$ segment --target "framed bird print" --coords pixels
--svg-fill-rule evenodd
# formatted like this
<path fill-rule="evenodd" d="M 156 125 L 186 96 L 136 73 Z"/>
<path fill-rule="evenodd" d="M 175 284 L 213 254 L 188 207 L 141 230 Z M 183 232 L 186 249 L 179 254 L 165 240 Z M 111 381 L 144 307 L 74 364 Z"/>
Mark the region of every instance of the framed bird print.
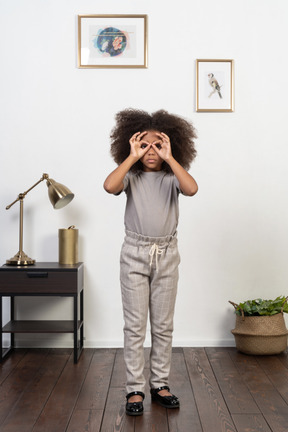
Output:
<path fill-rule="evenodd" d="M 147 68 L 147 15 L 78 15 L 78 68 Z"/>
<path fill-rule="evenodd" d="M 196 59 L 196 112 L 234 112 L 234 60 L 216 59 Z"/>

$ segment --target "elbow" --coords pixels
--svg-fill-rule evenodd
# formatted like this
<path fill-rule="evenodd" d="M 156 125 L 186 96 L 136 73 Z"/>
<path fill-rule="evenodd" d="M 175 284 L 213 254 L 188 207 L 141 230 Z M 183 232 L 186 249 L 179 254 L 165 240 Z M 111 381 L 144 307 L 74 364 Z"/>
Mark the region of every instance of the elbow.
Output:
<path fill-rule="evenodd" d="M 198 192 L 198 186 L 196 189 L 189 191 L 189 193 L 187 195 L 192 197 L 193 196 Z"/>
<path fill-rule="evenodd" d="M 103 185 L 103 187 L 106 192 L 111 194 L 112 193 L 113 193 L 111 186 L 111 183 L 107 180 L 109 179 L 106 179 Z"/>
<path fill-rule="evenodd" d="M 120 193 L 122 191 L 123 187 L 119 189 L 115 188 L 116 187 L 112 185 L 111 182 L 106 180 L 103 185 L 104 189 L 107 193 L 116 195 Z"/>
<path fill-rule="evenodd" d="M 188 196 L 194 196 L 198 191 L 198 185 L 196 184 L 194 185 L 190 188 L 184 191 L 184 194 Z"/>
<path fill-rule="evenodd" d="M 113 190 L 112 189 L 108 183 L 104 182 L 103 186 L 105 191 L 110 194 L 113 194 Z"/>

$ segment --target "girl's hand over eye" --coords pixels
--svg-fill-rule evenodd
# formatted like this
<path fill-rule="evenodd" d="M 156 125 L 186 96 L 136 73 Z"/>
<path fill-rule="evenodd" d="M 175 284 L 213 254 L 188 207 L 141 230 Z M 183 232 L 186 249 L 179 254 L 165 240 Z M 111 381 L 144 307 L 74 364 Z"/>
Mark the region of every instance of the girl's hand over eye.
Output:
<path fill-rule="evenodd" d="M 129 141 L 130 145 L 130 153 L 134 158 L 138 160 L 142 158 L 144 154 L 148 151 L 151 146 L 152 145 L 142 139 L 147 133 L 147 131 L 141 133 L 139 132 L 135 133 L 130 139 Z"/>
<path fill-rule="evenodd" d="M 156 152 L 164 161 L 168 161 L 171 158 L 172 154 L 171 149 L 170 138 L 165 133 L 161 132 L 162 133 L 157 133 L 157 136 L 159 136 L 159 140 L 153 142 L 152 145 L 153 148 Z"/>

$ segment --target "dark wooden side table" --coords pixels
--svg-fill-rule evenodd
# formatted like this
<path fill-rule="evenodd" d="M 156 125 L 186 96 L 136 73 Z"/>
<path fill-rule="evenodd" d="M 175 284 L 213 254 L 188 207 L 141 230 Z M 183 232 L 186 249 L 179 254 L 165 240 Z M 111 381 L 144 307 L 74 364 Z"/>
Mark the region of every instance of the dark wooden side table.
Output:
<path fill-rule="evenodd" d="M 0 314 L 1 334 L 0 359 L 1 363 L 5 356 L 10 350 L 14 348 L 14 333 L 73 333 L 74 337 L 74 363 L 77 363 L 83 349 L 83 321 L 84 317 L 83 312 L 83 293 L 84 287 L 83 282 L 84 264 L 80 263 L 73 265 L 62 265 L 56 262 L 40 262 L 30 266 L 23 266 L 19 267 L 4 265 L 0 268 Z M 36 321 L 18 320 L 14 312 L 14 299 L 18 296 L 48 296 L 73 297 L 73 320 L 68 321 L 62 320 L 40 320 Z M 10 297 L 10 321 L 3 327 L 2 304 L 2 297 Z M 10 347 L 3 349 L 3 333 L 11 333 L 11 338 Z"/>

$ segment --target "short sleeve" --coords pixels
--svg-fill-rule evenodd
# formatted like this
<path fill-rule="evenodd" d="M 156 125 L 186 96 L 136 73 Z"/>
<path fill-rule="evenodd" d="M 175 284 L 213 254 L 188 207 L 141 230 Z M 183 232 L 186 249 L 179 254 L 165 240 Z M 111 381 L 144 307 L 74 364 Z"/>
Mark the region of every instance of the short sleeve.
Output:
<path fill-rule="evenodd" d="M 124 184 L 123 191 L 126 191 L 129 184 L 129 176 L 128 174 L 124 177 L 123 184 Z"/>
<path fill-rule="evenodd" d="M 115 194 L 117 196 L 121 194 L 123 193 L 121 192 L 126 192 L 127 189 L 129 184 L 129 173 L 124 177 L 123 182 L 124 187 L 123 188 L 119 193 Z"/>
<path fill-rule="evenodd" d="M 180 189 L 180 185 L 178 179 L 177 180 L 176 176 L 174 176 L 174 184 L 179 194 L 180 193 L 181 195 L 185 195 L 185 193 Z"/>

